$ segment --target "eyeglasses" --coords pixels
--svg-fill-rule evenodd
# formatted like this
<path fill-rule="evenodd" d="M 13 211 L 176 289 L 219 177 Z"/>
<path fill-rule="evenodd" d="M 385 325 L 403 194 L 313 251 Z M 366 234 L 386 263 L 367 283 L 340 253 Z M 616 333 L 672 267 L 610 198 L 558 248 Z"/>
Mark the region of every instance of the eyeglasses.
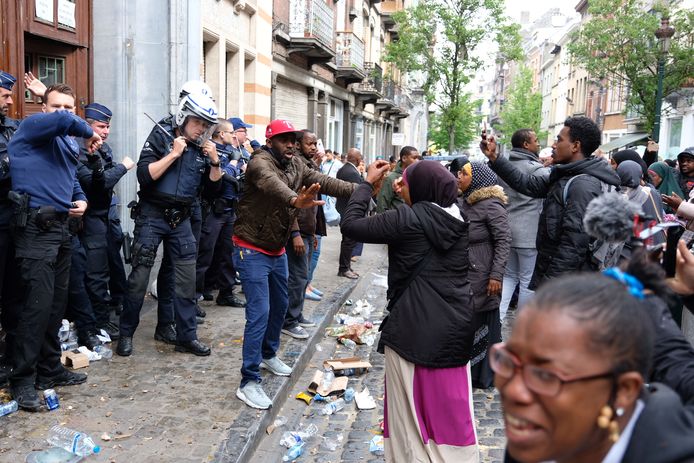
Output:
<path fill-rule="evenodd" d="M 522 378 L 527 388 L 536 393 L 543 396 L 554 397 L 559 394 L 563 385 L 569 383 L 594 380 L 614 377 L 614 371 L 593 375 L 571 378 L 562 378 L 557 374 L 546 369 L 532 365 L 522 364 L 520 360 L 513 354 L 507 350 L 504 343 L 497 343 L 492 346 L 489 353 L 490 367 L 499 377 L 508 380 L 512 379 L 518 369 L 521 371 Z"/>
<path fill-rule="evenodd" d="M 233 132 L 238 132 L 247 133 L 247 130 L 245 129 L 238 129 Z"/>

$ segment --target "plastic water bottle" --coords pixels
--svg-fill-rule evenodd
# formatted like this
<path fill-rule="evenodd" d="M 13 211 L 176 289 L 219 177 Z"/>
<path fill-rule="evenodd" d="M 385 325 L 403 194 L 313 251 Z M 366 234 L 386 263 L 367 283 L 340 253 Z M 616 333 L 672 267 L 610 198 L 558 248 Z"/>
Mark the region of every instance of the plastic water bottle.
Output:
<path fill-rule="evenodd" d="M 355 392 L 353 388 L 347 388 L 344 393 L 344 401 L 347 403 L 351 403 L 354 398 Z"/>
<path fill-rule="evenodd" d="M 83 457 L 100 452 L 100 447 L 94 443 L 92 439 L 87 435 L 71 429 L 56 425 L 49 430 L 47 440 L 51 445 L 62 448 L 76 455 Z"/>
<path fill-rule="evenodd" d="M 318 433 L 318 429 L 316 425 L 312 423 L 307 426 L 306 427 L 301 429 L 298 434 L 299 434 L 304 441 L 305 441 L 316 435 Z"/>
<path fill-rule="evenodd" d="M 325 405 L 322 411 L 322 415 L 331 415 L 341 410 L 345 407 L 345 400 L 341 398 Z"/>
<path fill-rule="evenodd" d="M 296 444 L 290 448 L 288 452 L 283 456 L 283 461 L 287 462 L 288 461 L 292 461 L 302 455 L 303 451 L 304 443 L 302 442 Z"/>
<path fill-rule="evenodd" d="M 340 338 L 339 341 L 342 344 L 348 349 L 353 351 L 356 347 L 356 342 L 348 338 Z"/>
<path fill-rule="evenodd" d="M 61 343 L 61 351 L 71 351 L 78 348 L 79 346 L 77 342 L 75 341 L 67 341 Z"/>
<path fill-rule="evenodd" d="M 282 435 L 282 437 L 279 444 L 287 448 L 290 448 L 302 443 L 302 439 L 297 432 L 287 431 Z"/>
<path fill-rule="evenodd" d="M 62 342 L 66 342 L 68 339 L 69 334 L 70 330 L 70 324 L 68 320 L 64 319 L 63 318 L 61 325 L 58 332 L 59 340 Z"/>
<path fill-rule="evenodd" d="M 335 375 L 332 369 L 328 368 L 326 368 L 323 373 L 323 375 L 321 383 L 321 388 L 324 390 L 328 390 L 330 387 L 335 378 Z"/>
<path fill-rule="evenodd" d="M 93 349 L 93 352 L 96 352 L 104 359 L 110 360 L 113 356 L 113 353 L 111 349 L 102 344 L 98 344 L 100 345 L 96 345 Z"/>
<path fill-rule="evenodd" d="M 8 415 L 17 411 L 18 409 L 18 403 L 14 400 L 11 401 L 0 405 L 0 416 L 3 416 Z"/>

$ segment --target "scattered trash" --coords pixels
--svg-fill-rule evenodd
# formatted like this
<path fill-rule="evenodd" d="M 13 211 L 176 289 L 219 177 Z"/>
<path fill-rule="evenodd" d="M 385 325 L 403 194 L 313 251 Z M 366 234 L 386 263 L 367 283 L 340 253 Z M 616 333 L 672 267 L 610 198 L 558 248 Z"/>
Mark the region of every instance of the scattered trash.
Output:
<path fill-rule="evenodd" d="M 349 315 L 339 313 L 334 316 L 334 321 L 338 324 L 346 325 L 361 324 L 365 323 L 365 319 L 362 317 L 356 317 Z"/>
<path fill-rule="evenodd" d="M 348 378 L 343 376 L 337 377 L 330 383 L 330 387 L 326 389 L 322 387 L 324 373 L 320 370 L 316 370 L 310 384 L 309 383 L 308 391 L 315 394 L 320 394 L 321 396 L 336 395 L 343 393 L 347 386 Z"/>
<path fill-rule="evenodd" d="M 17 411 L 18 409 L 18 403 L 14 400 L 11 401 L 0 405 L 0 417 L 8 415 Z"/>
<path fill-rule="evenodd" d="M 266 428 L 266 431 L 268 435 L 272 434 L 276 428 L 278 428 L 285 425 L 288 421 L 286 417 L 282 416 L 277 416 L 273 423 Z"/>
<path fill-rule="evenodd" d="M 367 301 L 362 299 L 357 301 L 356 305 L 351 310 L 352 315 L 361 315 L 364 319 L 368 319 L 373 311 L 374 307 Z"/>
<path fill-rule="evenodd" d="M 316 344 L 315 349 L 316 351 L 321 352 L 322 350 L 322 348 L 320 344 Z"/>
<path fill-rule="evenodd" d="M 375 409 L 376 405 L 375 401 L 371 395 L 367 387 L 366 387 L 360 392 L 355 394 L 354 398 L 358 409 L 361 410 L 366 410 Z"/>
<path fill-rule="evenodd" d="M 55 425 L 49 431 L 47 440 L 51 445 L 62 448 L 76 455 L 84 457 L 92 454 L 96 454 L 100 452 L 101 448 L 94 444 L 93 440 L 87 435 L 63 426 Z"/>
<path fill-rule="evenodd" d="M 60 327 L 58 333 L 59 340 L 62 342 L 67 342 L 68 340 L 69 335 L 70 331 L 70 324 L 68 320 L 64 319 L 63 319 Z"/>
<path fill-rule="evenodd" d="M 61 448 L 54 447 L 44 450 L 31 452 L 26 456 L 25 461 L 27 463 L 76 463 L 84 459 L 82 457 L 71 453 Z"/>
<path fill-rule="evenodd" d="M 342 344 L 348 349 L 353 351 L 356 347 L 356 343 L 352 340 L 348 338 L 339 338 L 338 341 Z"/>
<path fill-rule="evenodd" d="M 287 448 L 290 448 L 300 443 L 304 443 L 305 442 L 317 434 L 318 430 L 317 426 L 314 424 L 310 424 L 304 428 L 302 428 L 298 431 L 288 431 L 284 432 L 279 444 Z"/>
<path fill-rule="evenodd" d="M 71 351 L 78 348 L 79 346 L 77 342 L 75 341 L 67 341 L 61 343 L 61 351 Z"/>
<path fill-rule="evenodd" d="M 103 343 L 110 343 L 113 341 L 105 330 L 101 329 L 97 335 L 96 335 L 99 340 Z"/>
<path fill-rule="evenodd" d="M 100 439 L 107 442 L 111 440 L 111 436 L 105 432 L 100 436 Z"/>
<path fill-rule="evenodd" d="M 90 362 L 95 361 L 101 360 L 101 355 L 98 353 L 94 351 L 89 350 L 86 346 L 79 346 L 78 351 L 87 356 L 87 357 Z"/>
<path fill-rule="evenodd" d="M 361 324 L 343 325 L 329 326 L 326 330 L 326 335 L 340 339 L 346 338 L 350 339 L 358 344 L 367 344 L 367 342 L 373 343 L 377 335 L 377 330 L 373 329 L 373 324 L 369 322 L 365 322 Z"/>
<path fill-rule="evenodd" d="M 367 361 L 362 360 L 358 357 L 348 357 L 344 358 L 338 358 L 326 360 L 324 363 L 324 368 L 331 368 L 337 377 L 344 376 L 351 376 L 363 374 L 373 366 Z"/>
<path fill-rule="evenodd" d="M 370 452 L 376 455 L 380 456 L 384 454 L 384 440 L 383 436 L 377 435 L 372 438 L 370 442 L 369 448 Z"/>
<path fill-rule="evenodd" d="M 388 284 L 387 277 L 386 275 L 374 274 L 371 280 L 371 285 L 376 286 L 384 288 L 388 288 Z"/>
<path fill-rule="evenodd" d="M 353 303 L 352 299 L 347 299 L 344 304 L 344 305 L 349 306 L 353 305 Z"/>
<path fill-rule="evenodd" d="M 321 447 L 326 450 L 330 451 L 334 451 L 342 444 L 343 438 L 342 434 L 339 434 L 336 439 L 332 439 L 325 437 L 323 437 L 323 442 L 321 443 Z"/>
<path fill-rule="evenodd" d="M 47 389 L 43 391 L 46 408 L 50 411 L 54 410 L 60 407 L 60 404 L 58 396 L 54 389 Z"/>
<path fill-rule="evenodd" d="M 296 444 L 290 448 L 288 452 L 283 456 L 283 461 L 291 461 L 297 458 L 302 455 L 303 452 L 303 448 L 305 444 L 302 442 Z"/>
<path fill-rule="evenodd" d="M 62 353 L 61 358 L 61 362 L 64 366 L 69 367 L 76 369 L 83 368 L 89 366 L 89 357 L 81 352 L 66 351 Z"/>
<path fill-rule="evenodd" d="M 306 402 L 307 405 L 310 405 L 311 401 L 315 399 L 315 397 L 313 397 L 309 394 L 305 392 L 299 392 L 301 393 L 297 394 L 296 399 L 302 400 Z"/>
<path fill-rule="evenodd" d="M 355 392 L 353 388 L 347 388 L 344 393 L 344 401 L 347 403 L 351 403 L 355 396 Z"/>
<path fill-rule="evenodd" d="M 331 402 L 327 403 L 321 411 L 320 413 L 323 415 L 331 415 L 341 410 L 345 407 L 345 400 L 341 398 Z"/>
<path fill-rule="evenodd" d="M 321 387 L 319 387 L 323 390 L 330 390 L 330 387 L 335 378 L 335 375 L 330 367 L 326 367 L 323 372 L 323 375 L 321 381 Z"/>

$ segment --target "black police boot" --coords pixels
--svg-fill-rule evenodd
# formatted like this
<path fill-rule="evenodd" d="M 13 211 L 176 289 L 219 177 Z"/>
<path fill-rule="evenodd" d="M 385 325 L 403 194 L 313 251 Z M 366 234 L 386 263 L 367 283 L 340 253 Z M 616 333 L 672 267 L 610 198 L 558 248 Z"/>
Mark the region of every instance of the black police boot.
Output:
<path fill-rule="evenodd" d="M 35 412 L 39 411 L 41 407 L 41 403 L 38 395 L 33 385 L 22 385 L 18 386 L 12 386 L 10 389 L 10 393 L 13 399 L 17 402 L 19 407 L 26 411 Z"/>
<path fill-rule="evenodd" d="M 96 327 L 99 330 L 104 330 L 113 341 L 118 340 L 120 336 L 119 331 L 119 327 L 110 321 Z"/>
<path fill-rule="evenodd" d="M 215 304 L 222 306 L 227 306 L 241 308 L 245 307 L 245 302 L 232 293 L 218 296 Z"/>
<path fill-rule="evenodd" d="M 67 370 L 65 370 L 61 373 L 51 377 L 37 377 L 36 382 L 36 389 L 44 390 L 56 387 L 76 385 L 81 384 L 87 381 L 87 374 L 75 372 Z"/>
<path fill-rule="evenodd" d="M 207 314 L 206 313 L 199 305 L 196 305 L 196 316 L 198 317 L 205 318 Z"/>
<path fill-rule="evenodd" d="M 155 329 L 154 339 L 168 344 L 174 345 L 178 345 L 177 338 L 176 330 L 174 324 L 166 324 L 168 325 L 157 326 L 156 331 Z"/>
<path fill-rule="evenodd" d="M 174 348 L 178 352 L 184 352 L 191 353 L 197 356 L 206 356 L 210 355 L 211 351 L 209 347 L 205 345 L 198 340 L 191 340 L 193 341 L 181 342 Z"/>
<path fill-rule="evenodd" d="M 129 356 L 132 354 L 133 346 L 132 337 L 126 336 L 121 336 L 118 342 L 118 347 L 117 345 L 116 353 L 120 356 Z"/>
<path fill-rule="evenodd" d="M 212 301 L 214 298 L 213 294 L 211 292 L 207 291 L 206 291 L 202 293 L 203 300 L 206 301 Z"/>
<path fill-rule="evenodd" d="M 95 331 L 89 331 L 85 333 L 78 336 L 78 343 L 84 346 L 93 351 L 94 347 L 102 343 L 97 337 Z"/>

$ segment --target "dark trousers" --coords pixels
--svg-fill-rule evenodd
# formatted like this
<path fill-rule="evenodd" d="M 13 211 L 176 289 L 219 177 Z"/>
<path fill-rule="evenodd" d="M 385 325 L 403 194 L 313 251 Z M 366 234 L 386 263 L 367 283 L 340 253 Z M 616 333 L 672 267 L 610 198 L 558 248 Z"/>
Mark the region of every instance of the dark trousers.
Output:
<path fill-rule="evenodd" d="M 11 347 L 20 311 L 21 312 L 23 300 L 21 290 L 19 272 L 15 258 L 15 250 L 14 241 L 9 230 L 12 213 L 11 207 L 6 204 L 0 204 L 0 325 L 5 333 L 5 344 L 4 359 L 1 363 L 11 364 Z"/>
<path fill-rule="evenodd" d="M 287 285 L 288 299 L 288 306 L 284 324 L 284 328 L 292 328 L 298 325 L 301 318 L 305 299 L 305 292 L 308 285 L 308 276 L 310 267 L 310 263 L 312 259 L 313 237 L 302 237 L 306 251 L 303 255 L 298 255 L 295 251 L 290 241 L 286 247 L 287 262 L 288 268 L 288 281 Z"/>
<path fill-rule="evenodd" d="M 87 333 L 96 331 L 96 322 L 94 312 L 87 291 L 85 284 L 85 276 L 87 272 L 87 257 L 85 249 L 80 240 L 76 235 L 71 238 L 71 262 L 70 271 L 67 308 L 65 314 L 66 318 L 75 323 L 75 327 L 80 336 L 85 336 Z"/>
<path fill-rule="evenodd" d="M 220 290 L 220 295 L 227 296 L 233 292 L 235 270 L 232 257 L 233 249 L 232 237 L 235 218 L 233 209 L 221 214 L 210 213 L 204 220 L 200 237 L 196 271 L 196 291 L 199 297 L 206 289 L 206 276 L 213 262 L 215 255 L 219 256 L 219 266 L 215 276 Z"/>
<path fill-rule="evenodd" d="M 170 248 L 171 245 L 166 241 L 164 243 L 164 253 L 157 278 L 157 306 L 158 320 L 157 325 L 162 326 L 171 324 L 175 322 L 174 307 L 174 303 L 176 288 L 176 272 L 171 257 L 175 251 Z M 196 246 L 196 256 L 197 254 L 197 247 L 200 242 L 202 223 L 202 210 L 199 202 L 192 204 L 192 214 L 189 222 Z"/>
<path fill-rule="evenodd" d="M 50 377 L 60 374 L 64 369 L 60 361 L 61 352 L 58 332 L 65 310 L 68 293 L 71 251 L 71 238 L 66 222 L 56 222 L 48 229 L 39 229 L 35 218 L 29 218 L 25 227 L 13 230 L 17 259 L 24 297 L 22 310 L 19 316 L 12 349 L 14 370 L 11 381 L 13 385 L 34 385 L 37 376 Z"/>
<path fill-rule="evenodd" d="M 134 237 L 132 248 L 132 270 L 128 278 L 128 290 L 120 318 L 120 336 L 132 337 L 138 325 L 145 294 L 148 286 L 150 273 L 156 257 L 157 249 L 163 240 L 165 257 L 171 264 L 173 275 L 166 276 L 173 281 L 172 302 L 178 341 L 185 342 L 197 339 L 196 328 L 195 272 L 196 252 L 196 244 L 189 218 L 172 228 L 156 208 L 146 208 L 142 204 L 143 209 L 135 221 Z"/>
<path fill-rule="evenodd" d="M 127 288 L 127 278 L 123 260 L 121 253 L 124 237 L 118 212 L 117 204 L 111 204 L 109 211 L 109 215 L 107 235 L 107 247 L 109 270 L 109 278 L 108 287 L 110 299 L 112 305 L 118 305 L 122 304 Z"/>
<path fill-rule="evenodd" d="M 356 241 L 348 237 L 343 234 L 341 242 L 339 260 L 339 272 L 345 272 L 351 269 L 351 258 L 353 254 L 353 250 L 357 245 Z"/>
<path fill-rule="evenodd" d="M 110 298 L 108 290 L 109 284 L 109 254 L 107 238 L 109 225 L 108 216 L 99 217 L 87 214 L 83 219 L 83 228 L 81 240 L 85 252 L 86 262 L 86 267 L 84 284 L 96 319 L 96 325 L 101 327 L 110 321 Z"/>

